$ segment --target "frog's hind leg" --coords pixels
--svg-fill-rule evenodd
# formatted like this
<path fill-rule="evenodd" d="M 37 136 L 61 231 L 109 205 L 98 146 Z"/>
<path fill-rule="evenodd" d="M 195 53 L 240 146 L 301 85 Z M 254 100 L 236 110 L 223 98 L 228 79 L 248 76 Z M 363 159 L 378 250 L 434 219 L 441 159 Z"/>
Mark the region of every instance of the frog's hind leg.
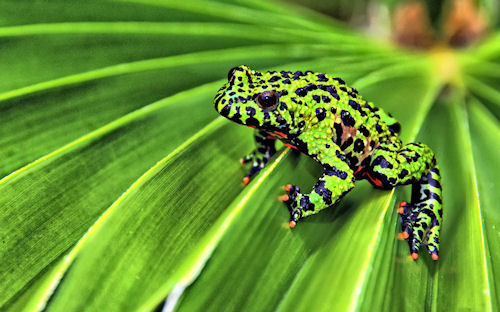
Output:
<path fill-rule="evenodd" d="M 364 173 L 371 183 L 382 188 L 391 188 L 398 185 L 413 184 L 411 203 L 404 202 L 400 203 L 399 211 L 401 215 L 402 231 L 399 236 L 402 239 L 408 239 L 413 259 L 417 259 L 419 247 L 425 244 L 434 261 L 438 259 L 439 243 L 439 233 L 442 220 L 441 184 L 439 170 L 432 150 L 424 144 L 412 143 L 402 146 L 397 143 L 388 142 L 380 145 L 373 153 L 370 165 Z"/>

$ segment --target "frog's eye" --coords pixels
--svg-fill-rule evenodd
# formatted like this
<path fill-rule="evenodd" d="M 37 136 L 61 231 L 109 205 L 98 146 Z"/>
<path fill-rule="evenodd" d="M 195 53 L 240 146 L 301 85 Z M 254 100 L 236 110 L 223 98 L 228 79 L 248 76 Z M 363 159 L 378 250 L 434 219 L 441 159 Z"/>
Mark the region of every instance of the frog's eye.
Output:
<path fill-rule="evenodd" d="M 258 105 L 262 108 L 267 109 L 274 108 L 278 102 L 278 95 L 273 91 L 264 91 L 257 96 L 256 101 Z"/>
<path fill-rule="evenodd" d="M 228 81 L 231 80 L 231 79 L 233 76 L 235 72 L 238 68 L 239 67 L 233 67 L 233 68 L 229 70 L 228 75 Z"/>

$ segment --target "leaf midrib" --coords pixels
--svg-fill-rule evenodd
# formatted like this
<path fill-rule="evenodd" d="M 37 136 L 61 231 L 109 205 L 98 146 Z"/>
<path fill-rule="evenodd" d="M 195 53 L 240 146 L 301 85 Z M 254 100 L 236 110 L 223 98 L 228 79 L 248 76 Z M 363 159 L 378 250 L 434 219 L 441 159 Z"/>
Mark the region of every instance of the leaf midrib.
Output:
<path fill-rule="evenodd" d="M 152 296 L 150 300 L 143 305 L 140 311 L 146 311 L 154 308 L 165 295 L 161 295 L 163 289 L 176 289 L 180 292 L 174 294 L 174 296 L 169 295 L 165 303 L 165 307 L 163 311 L 173 311 L 178 300 L 186 288 L 199 276 L 208 260 L 213 253 L 221 239 L 237 216 L 251 197 L 262 185 L 265 180 L 289 152 L 291 148 L 287 147 L 282 150 L 277 156 L 274 161 L 264 168 L 256 180 L 252 181 L 248 188 L 243 191 L 239 200 L 235 200 L 220 219 L 214 225 L 209 233 L 205 237 L 202 250 L 196 255 L 191 256 L 190 258 L 195 258 L 194 263 L 190 264 L 187 260 L 183 266 L 190 268 L 174 285 L 166 285 L 156 292 L 157 296 Z M 180 269 L 181 272 L 185 270 Z"/>

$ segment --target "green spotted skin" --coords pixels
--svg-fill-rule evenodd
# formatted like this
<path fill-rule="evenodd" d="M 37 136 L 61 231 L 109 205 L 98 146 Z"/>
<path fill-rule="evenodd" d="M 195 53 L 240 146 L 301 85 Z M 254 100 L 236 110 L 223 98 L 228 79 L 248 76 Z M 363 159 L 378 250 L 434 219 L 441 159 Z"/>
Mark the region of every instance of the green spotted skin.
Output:
<path fill-rule="evenodd" d="M 389 189 L 399 185 L 412 184 L 412 199 L 409 203 L 401 202 L 398 210 L 401 215 L 402 231 L 398 237 L 408 240 L 412 257 L 416 260 L 420 246 L 425 245 L 434 260 L 438 259 L 439 248 L 439 234 L 442 218 L 441 184 L 439 171 L 434 154 L 430 148 L 421 143 L 403 144 L 398 136 L 400 125 L 393 117 L 363 99 L 354 88 L 348 87 L 342 79 L 321 73 L 280 71 L 258 72 L 246 66 L 239 66 L 230 70 L 227 82 L 218 90 L 214 101 L 215 109 L 223 116 L 239 124 L 255 128 L 256 149 L 241 160 L 241 164 L 251 164 L 250 170 L 244 178 L 245 184 L 264 167 L 275 152 L 275 142 L 278 138 L 286 145 L 310 156 L 323 166 L 324 171 L 309 193 L 303 193 L 298 186 L 288 184 L 285 188 L 289 193 L 281 197 L 290 211 L 290 226 L 294 227 L 300 219 L 318 212 L 332 205 L 353 188 L 355 180 L 366 179 L 378 188 Z"/>

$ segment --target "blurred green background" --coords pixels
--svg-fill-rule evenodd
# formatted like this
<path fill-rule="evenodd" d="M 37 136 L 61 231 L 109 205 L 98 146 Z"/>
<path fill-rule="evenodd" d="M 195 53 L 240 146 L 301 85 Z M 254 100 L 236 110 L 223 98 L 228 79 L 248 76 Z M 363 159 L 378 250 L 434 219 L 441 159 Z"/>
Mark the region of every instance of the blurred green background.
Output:
<path fill-rule="evenodd" d="M 500 136 L 500 38 L 498 19 L 499 5 L 496 0 L 386 1 L 143 0 L 87 1 L 0 1 L 0 272 L 0 311 L 365 311 L 497 311 L 500 282 L 499 142 Z M 365 181 L 357 182 L 356 189 L 331 208 L 302 221 L 292 232 L 287 226 L 288 211 L 277 199 L 284 184 L 292 183 L 308 189 L 322 172 L 316 163 L 282 148 L 258 177 L 245 187 L 241 181 L 246 171 L 237 160 L 253 149 L 252 131 L 223 119 L 213 110 L 213 98 L 231 68 L 242 63 L 257 69 L 313 70 L 341 77 L 368 99 L 392 114 L 402 123 L 402 140 L 426 142 L 436 153 L 443 175 L 444 215 L 439 262 L 433 262 L 423 250 L 417 262 L 410 259 L 407 243 L 396 239 L 400 228 L 395 204 L 410 197 L 407 186 L 390 191 L 375 190 Z"/>

